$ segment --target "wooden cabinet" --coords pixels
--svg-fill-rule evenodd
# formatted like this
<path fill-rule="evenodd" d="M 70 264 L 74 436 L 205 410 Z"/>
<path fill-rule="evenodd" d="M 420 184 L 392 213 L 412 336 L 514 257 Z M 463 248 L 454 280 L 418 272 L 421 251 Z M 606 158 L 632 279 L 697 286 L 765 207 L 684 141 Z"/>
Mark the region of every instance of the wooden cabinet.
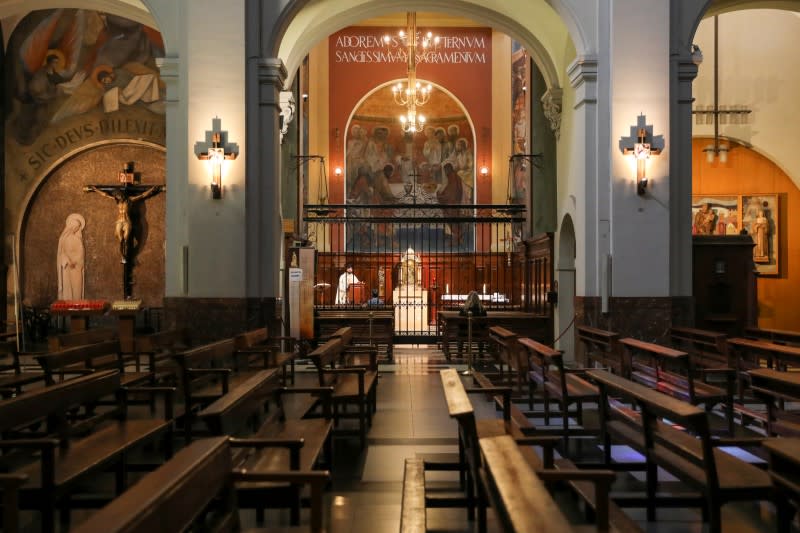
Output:
<path fill-rule="evenodd" d="M 757 301 L 756 274 L 753 259 L 753 239 L 747 235 L 715 236 L 695 235 L 693 239 L 693 294 L 695 302 L 695 327 L 740 336 L 746 326 L 755 326 L 757 322 Z"/>

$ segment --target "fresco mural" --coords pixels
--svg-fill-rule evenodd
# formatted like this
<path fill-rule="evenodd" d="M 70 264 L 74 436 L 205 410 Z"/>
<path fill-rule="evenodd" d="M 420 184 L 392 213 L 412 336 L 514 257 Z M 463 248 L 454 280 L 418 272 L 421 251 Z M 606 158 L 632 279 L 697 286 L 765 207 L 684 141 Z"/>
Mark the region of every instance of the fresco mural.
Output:
<path fill-rule="evenodd" d="M 526 205 L 526 210 L 530 215 L 530 182 L 531 178 L 530 159 L 521 155 L 530 154 L 530 100 L 528 96 L 528 88 L 530 84 L 530 59 L 525 49 L 517 41 L 512 41 L 512 92 L 511 96 L 512 110 L 512 157 L 509 164 L 508 200 L 512 203 Z"/>
<path fill-rule="evenodd" d="M 18 22 L 8 40 L 5 59 L 5 192 L 6 217 L 12 232 L 18 229 L 21 299 L 34 307 L 45 307 L 60 295 L 54 268 L 44 269 L 42 265 L 55 265 L 57 245 L 69 213 L 79 213 L 84 219 L 82 231 L 85 264 L 83 292 L 85 298 L 112 298 L 120 292 L 120 263 L 106 218 L 117 215 L 102 202 L 87 197 L 83 188 L 88 184 L 117 184 L 119 171 L 132 161 L 143 184 L 162 185 L 165 181 L 163 147 L 165 143 L 165 85 L 160 78 L 156 60 L 164 55 L 163 39 L 157 30 L 121 17 L 92 10 L 66 8 L 32 11 Z M 152 228 L 137 262 L 137 294 L 154 307 L 161 304 L 164 271 L 163 252 L 164 199 L 148 207 L 147 224 Z M 8 287 L 14 287 L 13 269 L 9 269 Z M 13 302 L 16 296 L 7 292 L 6 302 Z"/>
<path fill-rule="evenodd" d="M 19 23 L 11 37 L 6 54 L 7 117 L 6 124 L 8 153 L 18 155 L 10 161 L 10 174 L 24 180 L 38 176 L 62 155 L 69 153 L 82 144 L 106 138 L 137 138 L 164 142 L 165 89 L 155 62 L 164 52 L 163 41 L 158 31 L 122 17 L 84 9 L 55 9 L 32 12 Z"/>
<path fill-rule="evenodd" d="M 389 85 L 375 91 L 362 102 L 351 118 L 345 143 L 345 203 L 352 205 L 385 205 L 387 209 L 375 209 L 374 216 L 458 216 L 462 210 L 458 208 L 440 209 L 414 209 L 413 205 L 474 205 L 475 171 L 475 136 L 470 122 L 458 102 L 440 90 L 434 89 L 431 99 L 424 107 L 425 128 L 419 133 L 404 133 L 398 117 L 403 110 L 395 102 Z M 347 250 L 360 252 L 381 251 L 411 247 L 429 250 L 468 251 L 474 248 L 474 234 L 459 224 L 412 225 L 395 230 L 395 234 L 380 233 L 378 226 L 365 223 L 361 225 L 352 225 L 347 240 Z M 357 216 L 364 210 L 350 209 L 347 216 Z"/>

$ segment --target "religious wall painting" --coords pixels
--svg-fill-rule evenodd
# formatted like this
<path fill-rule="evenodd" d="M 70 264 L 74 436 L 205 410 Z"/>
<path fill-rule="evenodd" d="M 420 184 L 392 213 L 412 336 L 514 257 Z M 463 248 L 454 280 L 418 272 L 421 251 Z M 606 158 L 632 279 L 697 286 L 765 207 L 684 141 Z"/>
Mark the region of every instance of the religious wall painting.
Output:
<path fill-rule="evenodd" d="M 9 40 L 6 55 L 6 126 L 7 162 L 7 176 L 24 181 L 39 177 L 62 157 L 87 144 L 110 138 L 138 138 L 164 145 L 165 85 L 160 78 L 155 58 L 164 56 L 163 40 L 156 30 L 122 17 L 90 10 L 61 8 L 31 12 L 20 21 Z"/>
<path fill-rule="evenodd" d="M 755 244 L 753 251 L 753 258 L 757 271 L 763 275 L 777 275 L 779 271 L 779 198 L 776 194 L 762 195 L 720 196 L 707 195 L 703 196 L 693 196 L 692 207 L 692 235 L 736 235 L 745 232 L 752 237 Z"/>
<path fill-rule="evenodd" d="M 458 209 L 432 209 L 437 205 L 469 205 L 475 202 L 475 136 L 472 126 L 461 105 L 448 94 L 435 88 L 429 102 L 418 111 L 426 117 L 425 127 L 418 133 L 404 133 L 399 118 L 405 109 L 395 103 L 390 84 L 376 90 L 362 101 L 351 117 L 345 141 L 345 198 L 348 205 L 372 205 L 386 208 L 348 208 L 348 217 L 444 217 L 458 213 Z M 472 228 L 461 228 L 459 224 L 407 224 L 398 229 L 390 224 L 348 223 L 347 251 L 372 252 L 410 248 L 430 250 L 469 251 L 474 248 L 474 232 Z"/>
<path fill-rule="evenodd" d="M 738 235 L 741 228 L 739 216 L 739 200 L 737 196 L 694 196 L 692 204 L 692 235 Z"/>
<path fill-rule="evenodd" d="M 779 201 L 777 193 L 768 195 L 745 195 L 741 197 L 742 226 L 753 239 L 755 244 L 753 254 L 754 262 L 759 273 L 769 275 L 777 275 L 779 270 Z"/>
<path fill-rule="evenodd" d="M 530 84 L 530 59 L 525 48 L 515 41 L 511 43 L 511 57 L 512 79 L 511 87 L 512 145 L 512 156 L 509 161 L 508 190 L 508 202 L 524 205 L 530 210 L 530 184 L 531 176 L 530 159 L 521 155 L 530 153 L 530 100 L 528 96 L 528 88 Z"/>

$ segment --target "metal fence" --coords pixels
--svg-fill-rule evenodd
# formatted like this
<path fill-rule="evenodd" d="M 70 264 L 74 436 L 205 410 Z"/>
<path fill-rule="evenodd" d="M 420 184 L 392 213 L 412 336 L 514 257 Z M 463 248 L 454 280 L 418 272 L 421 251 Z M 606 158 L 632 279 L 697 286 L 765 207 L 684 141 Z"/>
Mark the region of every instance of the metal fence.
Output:
<path fill-rule="evenodd" d="M 525 256 L 521 236 L 524 223 L 524 205 L 468 205 L 414 204 L 382 205 L 306 205 L 304 220 L 309 241 L 317 248 L 315 305 L 316 309 L 390 309 L 394 312 L 395 336 L 425 339 L 436 335 L 437 310 L 460 308 L 471 291 L 476 291 L 486 309 L 518 310 L 522 308 L 525 289 Z M 348 263 L 353 267 L 352 276 L 344 273 Z"/>

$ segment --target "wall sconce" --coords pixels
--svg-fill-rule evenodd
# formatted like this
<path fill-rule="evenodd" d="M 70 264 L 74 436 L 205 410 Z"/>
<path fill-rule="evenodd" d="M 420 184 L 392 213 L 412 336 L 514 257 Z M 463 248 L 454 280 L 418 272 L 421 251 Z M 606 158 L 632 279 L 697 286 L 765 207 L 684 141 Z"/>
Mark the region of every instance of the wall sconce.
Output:
<path fill-rule="evenodd" d="M 341 167 L 338 166 L 334 168 L 334 175 L 337 177 L 341 177 L 343 172 Z"/>
<path fill-rule="evenodd" d="M 221 130 L 221 119 L 215 117 L 212 121 L 212 130 L 205 132 L 206 140 L 195 144 L 195 152 L 198 159 L 208 161 L 211 166 L 212 172 L 212 176 L 210 187 L 213 199 L 221 199 L 223 187 L 222 182 L 222 163 L 226 160 L 234 160 L 238 155 L 238 145 L 234 143 L 230 144 L 227 143 L 227 132 Z"/>
<path fill-rule="evenodd" d="M 480 175 L 485 178 L 486 177 L 488 177 L 489 173 L 489 168 L 486 166 L 481 166 L 480 169 Z"/>
<path fill-rule="evenodd" d="M 637 167 L 636 185 L 637 195 L 645 195 L 648 184 L 648 179 L 646 176 L 646 163 L 651 155 L 657 155 L 661 153 L 663 146 L 663 136 L 652 137 L 652 126 L 646 126 L 646 117 L 643 115 L 638 115 L 636 127 L 631 127 L 631 136 L 620 140 L 620 147 L 624 155 L 633 155 L 636 161 Z"/>

